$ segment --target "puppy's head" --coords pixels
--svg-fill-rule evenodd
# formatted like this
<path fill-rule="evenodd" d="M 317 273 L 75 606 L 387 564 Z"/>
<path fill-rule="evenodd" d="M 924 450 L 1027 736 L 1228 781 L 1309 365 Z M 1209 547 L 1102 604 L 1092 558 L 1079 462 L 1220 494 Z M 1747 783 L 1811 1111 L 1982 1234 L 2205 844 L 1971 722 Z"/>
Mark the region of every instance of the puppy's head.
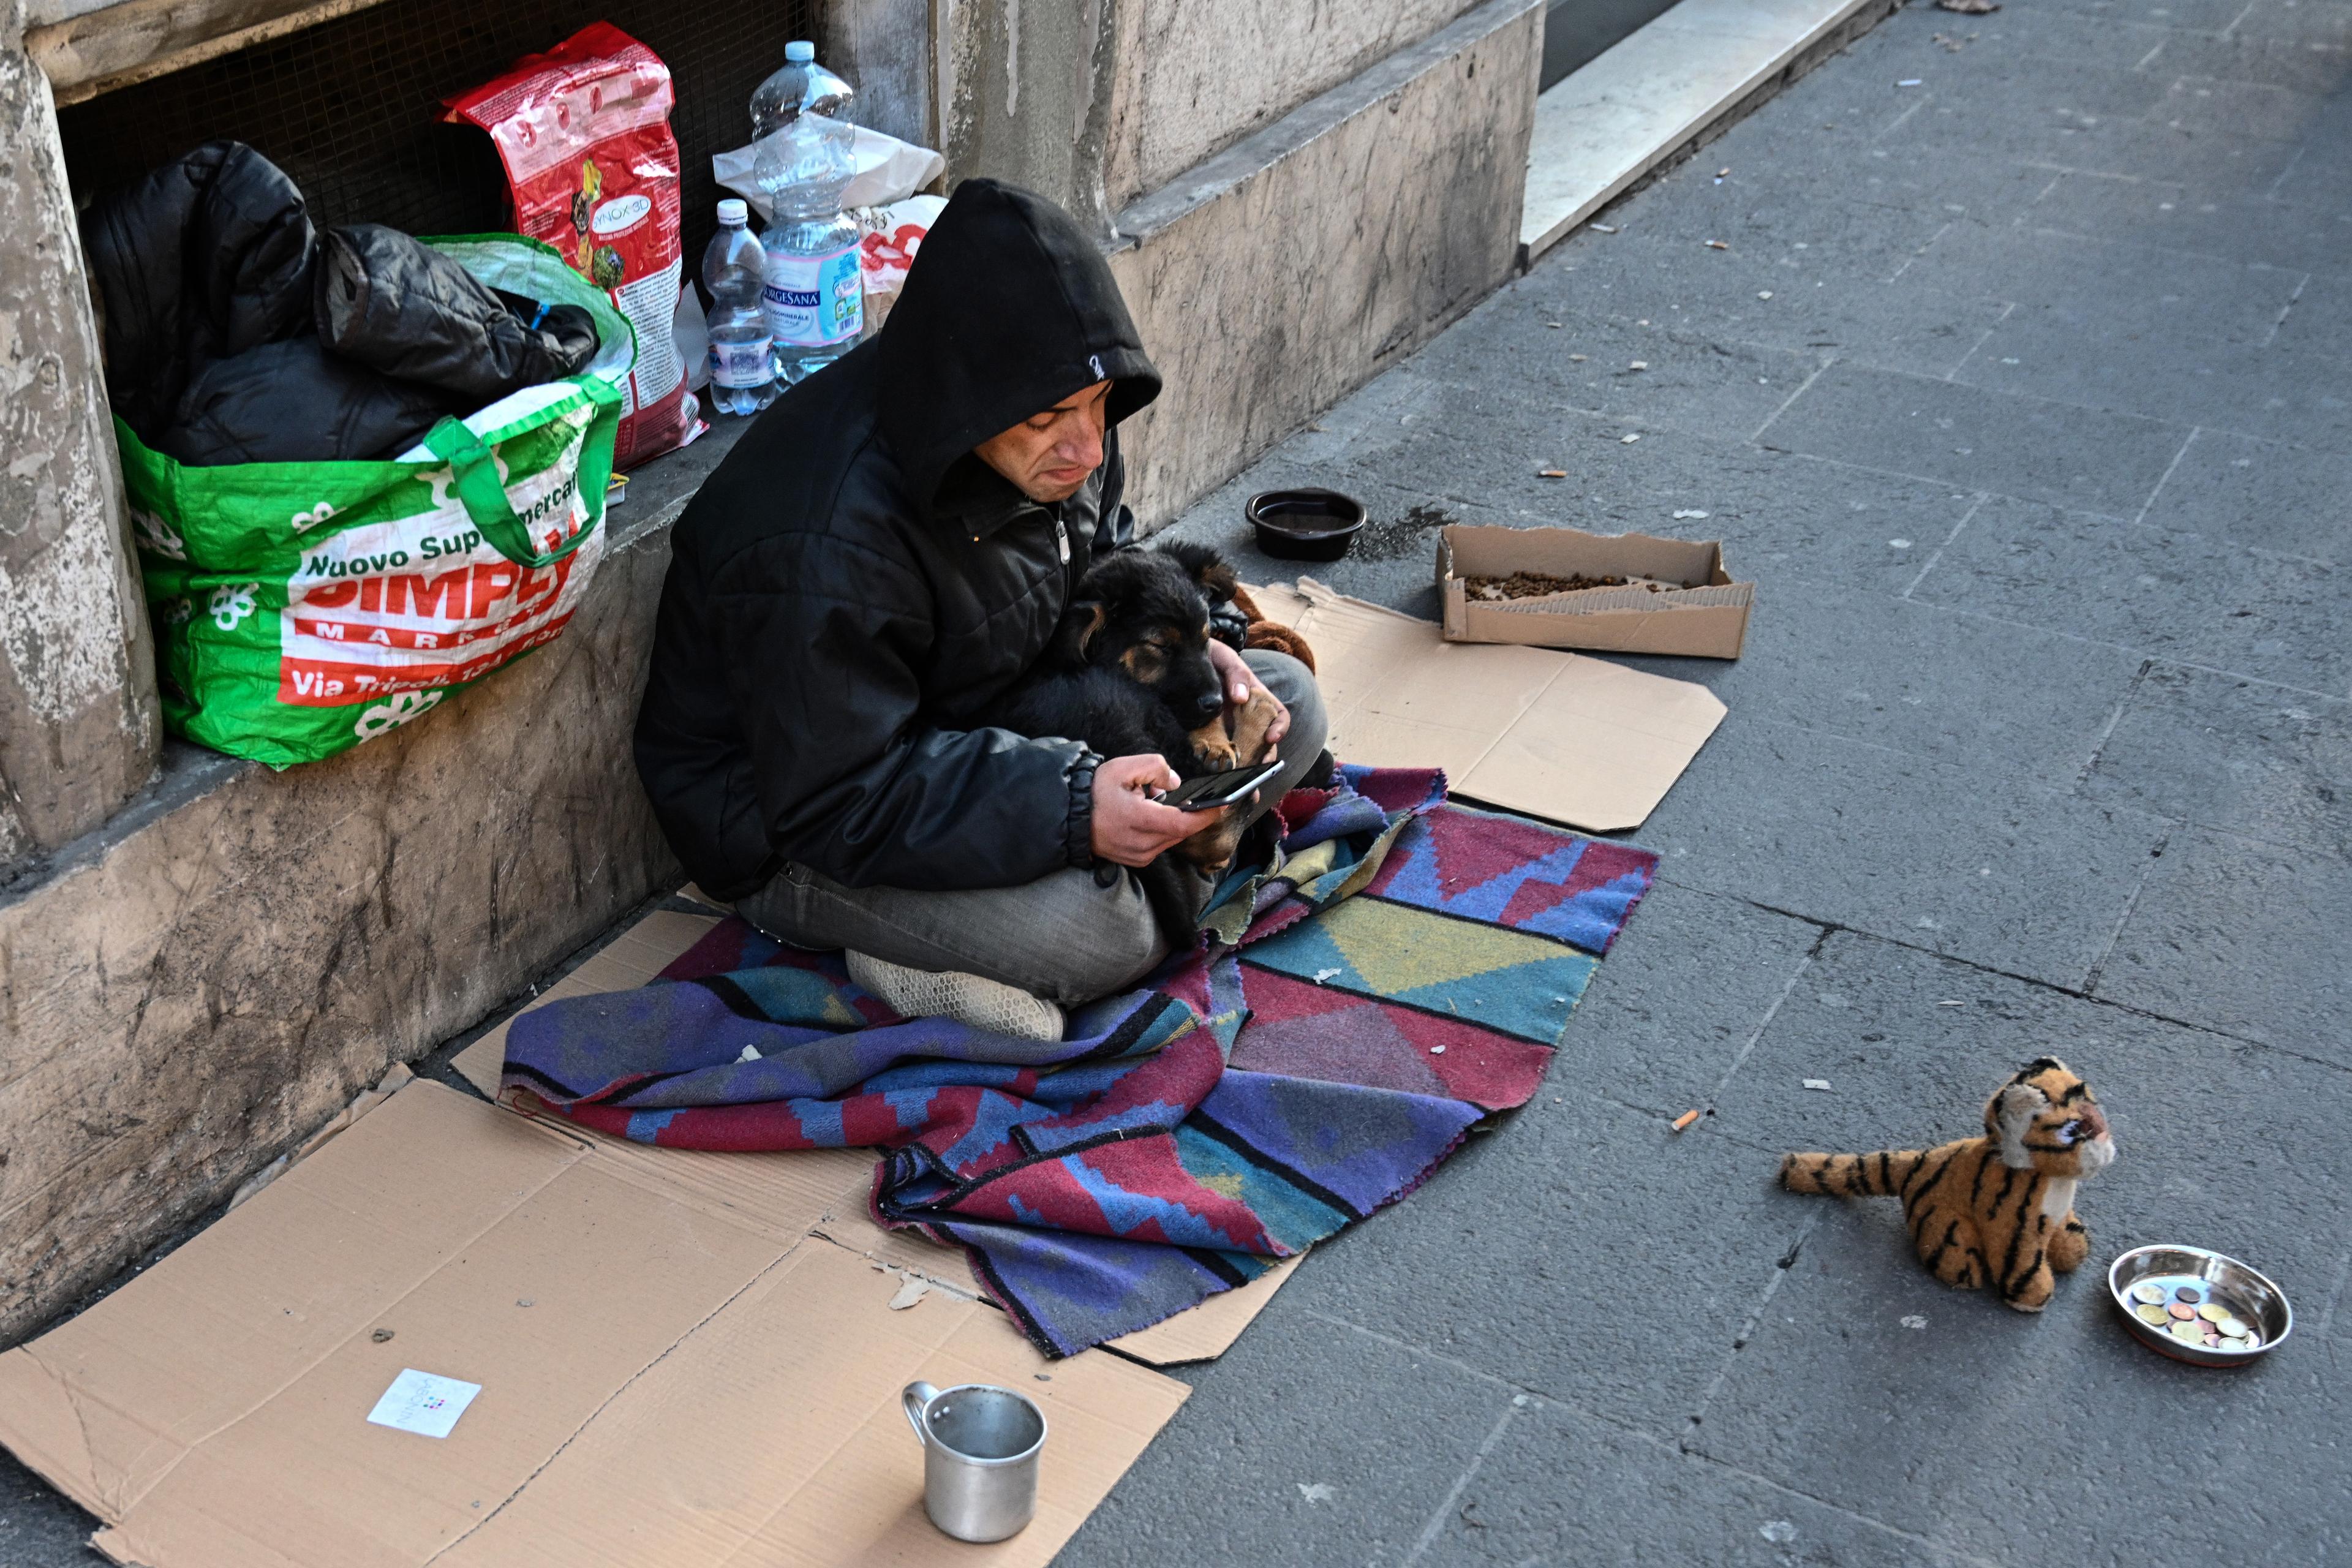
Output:
<path fill-rule="evenodd" d="M 1150 550 L 1123 550 L 1105 558 L 1087 573 L 1064 619 L 1059 653 L 1068 662 L 1118 669 L 1153 692 L 1189 730 L 1213 721 L 1224 709 L 1224 692 L 1208 653 L 1212 608 L 1232 598 L 1233 574 L 1214 552 L 1194 545 L 1171 545 Z"/>

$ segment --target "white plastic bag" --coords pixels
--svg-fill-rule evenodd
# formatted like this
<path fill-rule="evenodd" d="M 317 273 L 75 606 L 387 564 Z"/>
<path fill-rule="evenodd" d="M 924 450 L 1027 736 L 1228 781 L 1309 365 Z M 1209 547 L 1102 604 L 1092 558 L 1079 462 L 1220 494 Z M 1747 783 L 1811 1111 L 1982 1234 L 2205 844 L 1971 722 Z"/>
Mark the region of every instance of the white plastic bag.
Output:
<path fill-rule="evenodd" d="M 859 125 L 854 129 L 853 158 L 856 171 L 841 198 L 844 209 L 884 205 L 903 200 L 940 175 L 946 164 L 941 154 Z M 747 199 L 764 225 L 772 218 L 766 193 L 760 188 L 754 174 L 759 142 L 713 156 L 713 173 L 717 183 Z M 772 141 L 786 133 L 779 130 L 764 140 Z"/>

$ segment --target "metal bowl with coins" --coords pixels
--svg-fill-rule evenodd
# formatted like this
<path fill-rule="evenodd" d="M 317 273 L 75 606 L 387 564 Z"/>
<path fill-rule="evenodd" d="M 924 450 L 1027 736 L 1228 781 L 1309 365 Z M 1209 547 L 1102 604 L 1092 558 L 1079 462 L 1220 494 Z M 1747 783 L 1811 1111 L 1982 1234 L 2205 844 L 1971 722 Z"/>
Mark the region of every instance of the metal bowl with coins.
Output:
<path fill-rule="evenodd" d="M 2178 1360 L 2210 1368 L 2245 1366 L 2285 1340 L 2293 1330 L 2293 1311 L 2285 1294 L 2271 1279 L 2244 1263 L 2206 1248 L 2179 1245 L 2141 1247 L 2120 1255 L 2109 1267 L 2108 1290 L 2130 1331 L 2149 1347 Z"/>

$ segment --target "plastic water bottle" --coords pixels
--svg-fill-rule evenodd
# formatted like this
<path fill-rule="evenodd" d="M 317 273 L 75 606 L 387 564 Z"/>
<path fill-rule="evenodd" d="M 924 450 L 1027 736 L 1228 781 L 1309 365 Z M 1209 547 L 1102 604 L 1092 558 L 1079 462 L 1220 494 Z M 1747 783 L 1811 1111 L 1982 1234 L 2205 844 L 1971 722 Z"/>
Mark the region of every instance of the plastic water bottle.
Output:
<path fill-rule="evenodd" d="M 855 172 L 850 85 L 815 62 L 813 44 L 796 40 L 786 45 L 787 64 L 756 89 L 751 102 L 754 135 L 759 144 L 754 178 L 771 203 L 772 218 L 761 239 L 765 253 L 763 298 L 778 376 L 794 384 L 855 346 L 863 326 L 860 230 L 842 211 L 841 197 Z"/>
<path fill-rule="evenodd" d="M 740 199 L 723 199 L 716 205 L 719 226 L 703 258 L 702 279 L 712 302 L 708 326 L 710 351 L 710 397 L 720 413 L 749 416 L 769 405 L 776 397 L 772 332 L 763 304 L 765 256 L 761 242 L 749 232 L 747 203 Z"/>

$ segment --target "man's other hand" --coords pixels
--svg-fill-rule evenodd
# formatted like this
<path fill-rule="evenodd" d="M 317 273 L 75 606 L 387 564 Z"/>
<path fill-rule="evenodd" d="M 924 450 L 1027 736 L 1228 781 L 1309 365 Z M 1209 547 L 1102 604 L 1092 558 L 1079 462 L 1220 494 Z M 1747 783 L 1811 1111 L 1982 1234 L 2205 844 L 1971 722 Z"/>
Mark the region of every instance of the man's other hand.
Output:
<path fill-rule="evenodd" d="M 1173 789 L 1182 781 L 1159 755 L 1132 755 L 1106 760 L 1097 767 L 1092 788 L 1091 847 L 1097 858 L 1131 868 L 1144 867 L 1171 847 L 1220 821 L 1223 810 L 1186 812 L 1153 800 L 1151 792 Z"/>
<path fill-rule="evenodd" d="M 1265 746 L 1261 756 L 1246 760 L 1244 766 L 1276 759 L 1291 721 L 1287 709 L 1266 689 L 1241 654 L 1223 643 L 1212 639 L 1207 649 L 1210 658 L 1224 688 L 1229 719 L 1258 694 L 1263 694 L 1263 702 L 1271 705 L 1274 716 L 1265 730 Z"/>

